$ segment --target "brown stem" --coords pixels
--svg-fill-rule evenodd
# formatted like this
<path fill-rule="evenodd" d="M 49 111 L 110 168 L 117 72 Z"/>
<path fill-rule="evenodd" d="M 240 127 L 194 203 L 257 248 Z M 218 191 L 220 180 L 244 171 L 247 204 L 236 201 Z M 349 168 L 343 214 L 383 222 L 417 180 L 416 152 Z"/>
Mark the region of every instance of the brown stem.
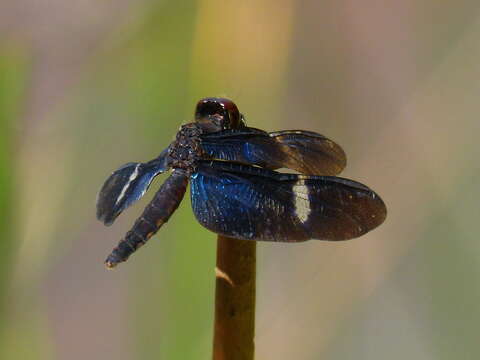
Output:
<path fill-rule="evenodd" d="M 216 287 L 215 308 L 214 339 L 213 360 L 253 360 L 254 354 L 255 300 L 256 256 L 256 241 L 234 239 L 218 235 L 217 247 Z"/>

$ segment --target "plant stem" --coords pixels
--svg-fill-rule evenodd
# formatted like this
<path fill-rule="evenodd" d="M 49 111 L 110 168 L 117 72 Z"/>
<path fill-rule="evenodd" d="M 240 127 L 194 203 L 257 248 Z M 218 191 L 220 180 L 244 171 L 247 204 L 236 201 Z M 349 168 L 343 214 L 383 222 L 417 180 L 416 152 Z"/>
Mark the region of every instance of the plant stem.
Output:
<path fill-rule="evenodd" d="M 217 247 L 216 287 L 215 308 L 214 337 L 213 360 L 253 360 L 254 356 L 255 301 L 256 263 L 256 241 L 234 239 L 218 235 Z"/>

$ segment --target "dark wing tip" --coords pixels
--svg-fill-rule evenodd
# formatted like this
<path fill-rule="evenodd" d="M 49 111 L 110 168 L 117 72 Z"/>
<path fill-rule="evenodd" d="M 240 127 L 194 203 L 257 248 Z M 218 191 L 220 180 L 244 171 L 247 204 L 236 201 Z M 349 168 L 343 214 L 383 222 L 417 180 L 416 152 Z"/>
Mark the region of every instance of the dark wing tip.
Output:
<path fill-rule="evenodd" d="M 387 214 L 387 209 L 385 204 L 381 197 L 372 190 L 370 189 L 360 192 L 364 193 L 358 199 L 358 204 L 353 208 L 354 217 L 360 229 L 358 236 L 360 236 L 369 232 L 380 226 L 386 220 Z"/>
<path fill-rule="evenodd" d="M 97 220 L 101 221 L 104 225 L 108 226 L 112 225 L 114 221 L 118 215 L 114 216 L 113 215 L 108 213 L 103 209 L 100 209 L 97 205 L 97 210 L 96 214 Z"/>
<path fill-rule="evenodd" d="M 101 221 L 107 226 L 112 224 L 121 212 L 141 198 L 148 189 L 155 176 L 167 170 L 169 166 L 167 161 L 168 159 L 168 148 L 161 153 L 159 157 L 147 163 L 138 163 L 132 162 L 124 165 L 113 172 L 103 185 L 97 197 L 97 219 Z"/>
<path fill-rule="evenodd" d="M 108 195 L 112 195 L 108 191 L 104 191 L 104 186 L 99 193 L 97 197 L 96 208 L 96 216 L 97 220 L 101 221 L 104 225 L 108 226 L 112 225 L 115 220 L 118 216 L 120 212 L 115 212 L 115 207 L 112 205 L 111 200 Z"/>
<path fill-rule="evenodd" d="M 385 203 L 380 196 L 373 191 L 372 190 L 370 196 L 372 197 L 374 205 L 374 209 L 370 215 L 372 227 L 371 230 L 372 230 L 380 225 L 386 220 L 387 214 L 387 208 Z"/>
<path fill-rule="evenodd" d="M 352 206 L 351 213 L 358 227 L 358 234 L 352 237 L 359 237 L 377 228 L 386 220 L 387 214 L 387 209 L 385 204 L 379 195 L 369 188 L 368 190 L 359 190 L 359 193 L 363 193 L 357 198 L 357 204 Z"/>
<path fill-rule="evenodd" d="M 330 177 L 316 178 L 323 179 L 317 186 L 314 197 L 314 209 L 317 211 L 314 217 L 316 221 L 309 223 L 312 227 L 313 237 L 317 239 L 338 241 L 339 240 L 347 240 L 357 238 L 373 230 L 379 226 L 385 221 L 387 214 L 387 208 L 380 196 L 368 187 L 358 182 L 344 178 Z M 304 176 L 300 175 L 300 178 L 308 181 L 308 176 Z"/>
<path fill-rule="evenodd" d="M 298 171 L 303 174 L 316 175 L 329 175 L 331 176 L 339 174 L 346 166 L 347 160 L 346 155 L 342 147 L 330 139 L 320 134 L 311 131 L 299 130 L 284 130 L 275 132 L 269 134 L 275 141 L 281 145 L 281 150 L 287 155 L 285 167 Z"/>
<path fill-rule="evenodd" d="M 142 174 L 141 169 L 143 165 L 142 163 L 128 163 L 113 172 L 104 183 L 97 197 L 96 210 L 97 219 L 104 223 L 106 226 L 111 225 L 121 212 L 129 205 L 128 201 L 135 201 L 130 193 L 133 187 L 138 183 L 138 179 Z"/>

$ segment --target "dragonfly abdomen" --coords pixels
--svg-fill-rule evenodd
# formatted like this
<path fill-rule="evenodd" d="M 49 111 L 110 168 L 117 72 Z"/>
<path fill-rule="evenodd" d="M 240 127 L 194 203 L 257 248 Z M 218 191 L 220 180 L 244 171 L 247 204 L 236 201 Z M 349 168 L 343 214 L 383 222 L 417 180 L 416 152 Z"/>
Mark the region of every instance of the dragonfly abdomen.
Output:
<path fill-rule="evenodd" d="M 108 268 L 113 268 L 119 263 L 127 260 L 129 256 L 150 239 L 170 217 L 177 208 L 184 196 L 188 182 L 188 175 L 183 169 L 175 169 L 172 174 L 163 184 L 142 214 L 136 221 L 131 229 L 113 250 L 106 260 L 105 263 Z"/>

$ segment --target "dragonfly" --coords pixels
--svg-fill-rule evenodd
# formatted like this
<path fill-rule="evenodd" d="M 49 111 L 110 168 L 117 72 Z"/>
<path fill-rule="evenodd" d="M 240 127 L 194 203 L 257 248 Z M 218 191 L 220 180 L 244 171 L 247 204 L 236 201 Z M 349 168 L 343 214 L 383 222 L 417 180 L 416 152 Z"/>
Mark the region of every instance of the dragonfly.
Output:
<path fill-rule="evenodd" d="M 374 229 L 384 222 L 387 212 L 385 204 L 375 192 L 361 183 L 336 176 L 346 167 L 346 155 L 342 148 L 332 140 L 315 132 L 302 130 L 289 130 L 269 132 L 247 126 L 245 119 L 233 101 L 223 98 L 203 98 L 196 106 L 194 121 L 181 126 L 175 138 L 159 156 L 148 162 L 130 162 L 117 169 L 107 178 L 97 197 L 96 217 L 106 225 L 111 225 L 120 213 L 144 196 L 156 176 L 169 170 L 170 174 L 133 226 L 119 242 L 105 261 L 107 267 L 112 268 L 128 259 L 130 255 L 143 245 L 166 223 L 182 201 L 189 182 L 192 209 L 197 221 L 206 228 L 218 234 L 243 240 L 285 242 L 301 242 L 311 239 L 336 241 L 356 238 Z M 297 173 L 278 172 L 278 169 L 290 169 Z"/>

